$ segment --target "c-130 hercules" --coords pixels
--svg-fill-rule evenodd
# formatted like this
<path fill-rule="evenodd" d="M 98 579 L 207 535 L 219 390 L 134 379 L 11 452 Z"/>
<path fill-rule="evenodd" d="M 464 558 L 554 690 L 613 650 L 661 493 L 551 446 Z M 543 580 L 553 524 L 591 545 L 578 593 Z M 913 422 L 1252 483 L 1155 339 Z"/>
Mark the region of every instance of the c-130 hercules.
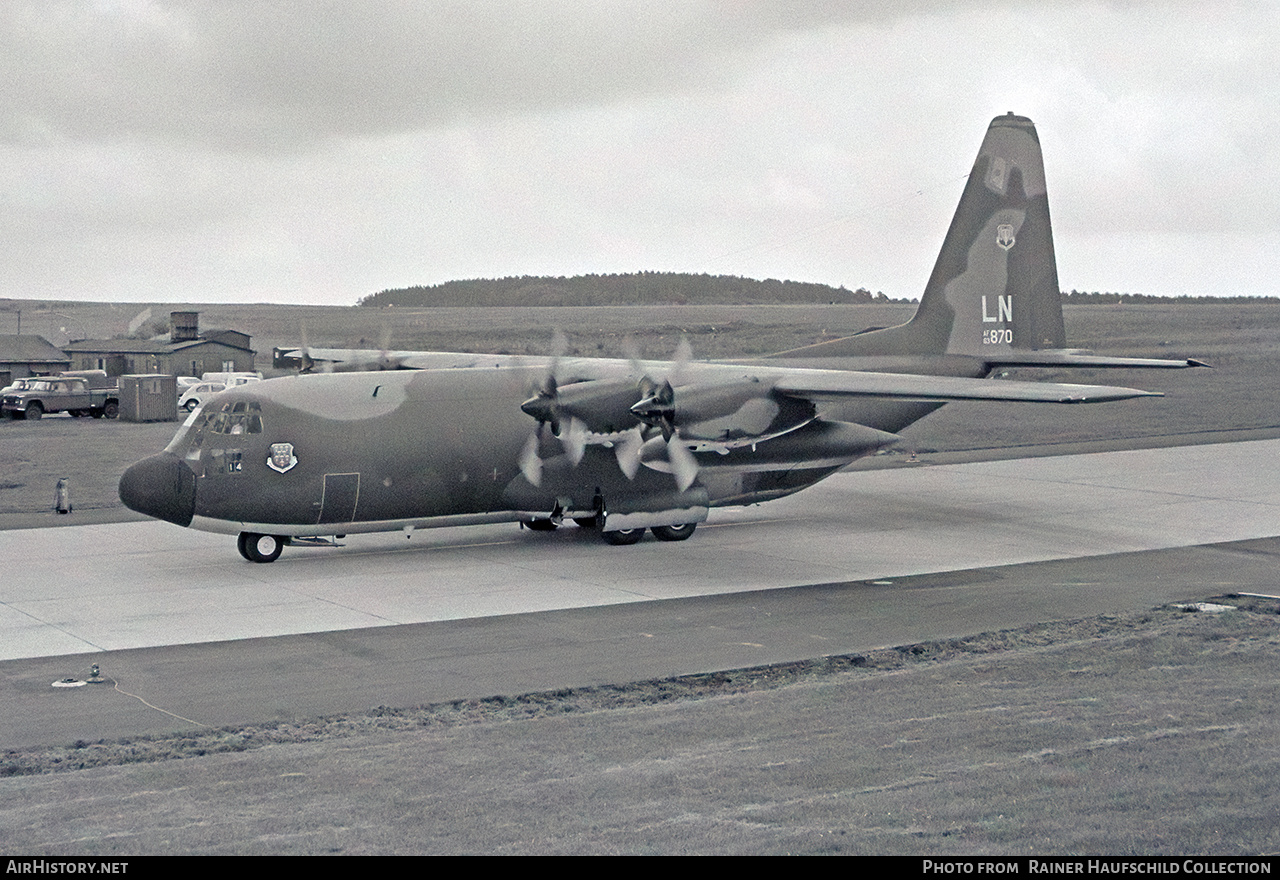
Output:
<path fill-rule="evenodd" d="M 1098 356 L 1067 348 L 1039 141 L 1032 121 L 1009 113 L 991 122 L 917 311 L 909 322 L 746 362 L 643 362 L 633 359 L 531 358 L 433 352 L 397 355 L 399 370 L 296 375 L 227 390 L 190 416 L 165 450 L 130 467 L 120 479 L 119 495 L 130 509 L 186 527 L 239 535 L 239 551 L 250 562 L 271 562 L 292 542 L 354 533 L 502 522 L 552 529 L 567 517 L 615 544 L 634 544 L 648 529 L 661 540 L 684 540 L 717 507 L 754 504 L 794 493 L 898 439 L 896 433 L 951 400 L 985 400 L 1087 403 L 1157 395 L 1129 388 L 985 379 L 994 370 L 1008 366 L 1187 367 L 1199 362 Z"/>

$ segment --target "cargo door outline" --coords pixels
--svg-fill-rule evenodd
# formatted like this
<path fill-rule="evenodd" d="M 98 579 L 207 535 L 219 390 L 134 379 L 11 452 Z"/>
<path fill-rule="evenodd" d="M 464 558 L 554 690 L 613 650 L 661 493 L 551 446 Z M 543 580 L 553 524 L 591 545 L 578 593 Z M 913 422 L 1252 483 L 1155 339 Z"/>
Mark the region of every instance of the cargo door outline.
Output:
<path fill-rule="evenodd" d="M 317 524 L 354 522 L 359 494 L 360 473 L 325 474 L 320 513 Z"/>

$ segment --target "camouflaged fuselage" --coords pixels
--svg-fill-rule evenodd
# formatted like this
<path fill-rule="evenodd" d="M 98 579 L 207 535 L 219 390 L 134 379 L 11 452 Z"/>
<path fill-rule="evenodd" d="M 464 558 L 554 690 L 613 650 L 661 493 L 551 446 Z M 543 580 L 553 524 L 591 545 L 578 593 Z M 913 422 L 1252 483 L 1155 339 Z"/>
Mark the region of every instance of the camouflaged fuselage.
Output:
<path fill-rule="evenodd" d="M 698 485 L 680 492 L 670 473 L 643 466 L 629 478 L 620 467 L 608 435 L 590 435 L 576 464 L 559 439 L 537 426 L 519 407 L 548 367 L 496 356 L 477 367 L 287 377 L 224 392 L 188 418 L 163 455 L 182 470 L 170 470 L 163 481 L 191 487 L 160 516 L 179 524 L 226 532 L 255 530 L 297 535 L 524 519 L 546 516 L 558 509 L 562 514 L 588 516 L 603 505 L 612 513 L 751 503 L 783 496 L 808 486 L 857 457 L 891 443 L 892 433 L 939 404 L 874 400 L 833 405 L 842 418 L 873 430 L 832 426 L 832 420 L 813 419 L 795 430 L 755 446 L 694 453 L 700 465 Z M 585 381 L 632 376 L 631 365 L 623 361 L 574 362 L 574 379 Z M 544 471 L 536 487 L 521 472 L 520 455 L 531 436 L 538 436 Z M 692 374 L 728 373 L 736 376 L 742 367 L 696 364 Z"/>

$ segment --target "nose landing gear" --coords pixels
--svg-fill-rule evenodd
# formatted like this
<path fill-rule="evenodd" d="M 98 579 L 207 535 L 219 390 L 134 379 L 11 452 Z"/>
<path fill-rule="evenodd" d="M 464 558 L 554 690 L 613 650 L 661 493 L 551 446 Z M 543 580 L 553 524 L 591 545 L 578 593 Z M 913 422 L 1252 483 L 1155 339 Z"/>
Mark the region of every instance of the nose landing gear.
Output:
<path fill-rule="evenodd" d="M 242 532 L 238 537 L 238 549 L 240 553 L 246 560 L 256 563 L 269 563 L 278 559 L 286 542 L 285 538 L 278 536 L 246 532 Z"/>

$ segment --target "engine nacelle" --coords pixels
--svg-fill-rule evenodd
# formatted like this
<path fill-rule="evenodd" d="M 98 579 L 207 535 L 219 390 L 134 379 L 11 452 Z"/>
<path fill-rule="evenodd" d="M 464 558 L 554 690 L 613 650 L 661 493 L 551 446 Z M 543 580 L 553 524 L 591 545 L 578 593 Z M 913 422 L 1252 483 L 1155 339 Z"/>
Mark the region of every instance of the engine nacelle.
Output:
<path fill-rule="evenodd" d="M 722 443 L 688 441 L 682 434 L 670 442 L 678 442 L 697 454 L 698 471 L 711 471 L 722 468 L 749 471 L 771 470 L 784 466 L 804 469 L 838 467 L 897 442 L 899 436 L 855 423 L 815 419 L 795 429 L 750 443 L 746 442 Z M 667 444 L 656 436 L 644 444 L 640 452 L 640 462 L 655 471 L 671 472 Z"/>

